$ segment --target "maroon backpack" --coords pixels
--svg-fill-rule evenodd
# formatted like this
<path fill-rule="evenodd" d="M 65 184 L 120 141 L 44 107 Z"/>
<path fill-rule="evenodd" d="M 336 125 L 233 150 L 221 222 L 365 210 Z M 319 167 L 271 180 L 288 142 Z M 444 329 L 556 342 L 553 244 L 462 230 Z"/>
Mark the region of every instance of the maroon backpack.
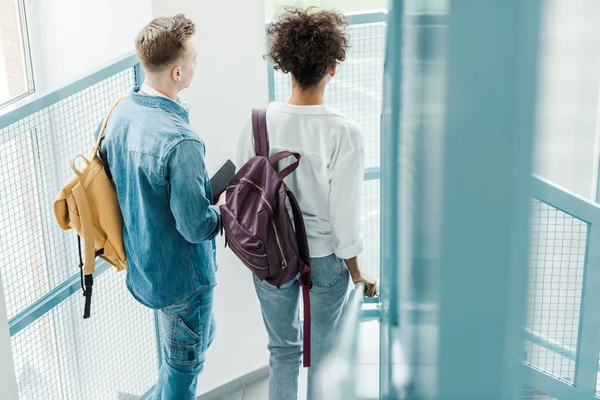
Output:
<path fill-rule="evenodd" d="M 303 289 L 304 319 L 304 367 L 310 367 L 310 312 L 309 291 L 312 286 L 309 249 L 302 213 L 295 197 L 283 180 L 297 168 L 301 158 L 300 154 L 284 151 L 269 157 L 269 148 L 266 124 L 266 110 L 252 110 L 252 121 L 256 156 L 246 163 L 236 174 L 227 190 L 226 204 L 221 207 L 222 224 L 226 235 L 226 243 L 237 256 L 258 278 L 278 287 L 297 278 Z M 296 158 L 295 162 L 278 172 L 275 167 L 278 162 L 292 156 Z M 285 199 L 289 200 L 294 220 L 292 225 Z"/>

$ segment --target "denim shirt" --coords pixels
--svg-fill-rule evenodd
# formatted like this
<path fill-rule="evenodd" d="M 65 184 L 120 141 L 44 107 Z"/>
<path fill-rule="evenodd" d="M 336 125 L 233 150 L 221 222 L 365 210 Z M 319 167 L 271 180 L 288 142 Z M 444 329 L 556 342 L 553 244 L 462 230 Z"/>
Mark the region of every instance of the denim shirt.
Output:
<path fill-rule="evenodd" d="M 134 297 L 143 304 L 151 308 L 162 308 L 182 300 L 199 290 L 216 285 L 216 247 L 214 239 L 220 230 L 220 216 L 218 208 L 211 205 L 212 196 L 208 174 L 205 167 L 205 147 L 203 142 L 190 126 L 188 111 L 171 99 L 137 93 L 140 88 L 135 88 L 132 93 L 121 101 L 110 116 L 101 147 L 101 152 L 106 161 L 115 184 L 119 202 L 123 216 L 123 235 L 128 261 L 127 286 Z"/>

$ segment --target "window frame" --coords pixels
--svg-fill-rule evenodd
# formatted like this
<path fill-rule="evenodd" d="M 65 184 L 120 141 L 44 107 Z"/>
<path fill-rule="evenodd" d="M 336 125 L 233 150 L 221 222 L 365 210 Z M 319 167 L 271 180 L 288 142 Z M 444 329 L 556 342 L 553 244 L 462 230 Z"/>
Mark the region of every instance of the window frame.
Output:
<path fill-rule="evenodd" d="M 19 44 L 24 77 L 23 77 L 26 90 L 22 93 L 10 98 L 4 102 L 0 102 L 0 110 L 21 100 L 35 93 L 36 93 L 30 42 L 27 18 L 25 0 L 14 0 L 15 6 L 17 25 L 17 29 L 19 37 Z"/>

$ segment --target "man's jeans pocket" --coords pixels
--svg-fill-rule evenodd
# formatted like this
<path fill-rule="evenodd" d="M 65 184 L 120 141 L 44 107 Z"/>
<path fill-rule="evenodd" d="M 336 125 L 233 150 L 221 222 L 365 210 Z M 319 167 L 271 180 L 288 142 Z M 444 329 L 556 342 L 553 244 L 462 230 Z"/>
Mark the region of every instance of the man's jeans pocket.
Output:
<path fill-rule="evenodd" d="M 201 344 L 202 338 L 201 332 L 203 319 L 204 316 L 200 309 L 200 300 L 197 295 L 172 305 L 161 310 L 160 315 L 161 334 L 166 358 L 173 364 L 193 366 L 201 362 L 201 356 L 202 348 Z M 207 318 L 210 322 L 210 310 L 209 308 Z"/>
<path fill-rule="evenodd" d="M 198 335 L 189 328 L 181 317 L 178 317 L 173 320 L 172 331 L 170 341 L 170 346 L 171 350 L 170 359 L 174 364 L 185 365 L 192 365 L 198 363 L 200 348 L 200 341 Z"/>

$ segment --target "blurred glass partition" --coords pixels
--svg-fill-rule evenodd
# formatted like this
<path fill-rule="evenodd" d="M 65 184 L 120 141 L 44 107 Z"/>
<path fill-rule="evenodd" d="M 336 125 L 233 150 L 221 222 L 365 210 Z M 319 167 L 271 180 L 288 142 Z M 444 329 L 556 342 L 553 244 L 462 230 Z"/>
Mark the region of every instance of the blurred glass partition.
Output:
<path fill-rule="evenodd" d="M 445 25 L 445 2 L 438 2 L 434 12 L 418 8 L 410 2 L 394 1 L 390 12 L 384 81 L 384 100 L 382 124 L 382 207 L 382 269 L 385 273 L 382 283 L 383 315 L 382 321 L 381 388 L 382 398 L 393 399 L 414 396 L 415 381 L 423 372 L 409 369 L 406 364 L 423 356 L 418 354 L 421 339 L 433 332 L 436 309 L 437 277 L 435 273 L 439 250 L 435 230 L 439 223 L 439 202 L 441 134 L 443 112 Z M 433 367 L 435 363 L 435 351 L 429 360 L 420 362 Z M 415 196 L 421 196 L 425 201 L 417 200 Z"/>
<path fill-rule="evenodd" d="M 416 16 L 410 13 L 404 1 L 391 2 L 385 65 L 382 128 L 382 316 L 381 399 L 495 399 L 514 398 L 518 389 L 518 359 L 523 347 L 521 324 L 525 318 L 525 285 L 527 270 L 531 172 L 534 125 L 540 2 L 500 1 L 470 2 L 450 2 L 446 12 Z"/>
<path fill-rule="evenodd" d="M 538 82 L 538 127 L 535 142 L 534 172 L 556 184 L 588 199 L 595 200 L 598 178 L 598 164 L 600 157 L 600 141 L 598 135 L 599 84 L 600 56 L 600 27 L 597 22 L 600 18 L 600 2 L 593 0 L 545 0 L 541 16 L 539 73 Z"/>

